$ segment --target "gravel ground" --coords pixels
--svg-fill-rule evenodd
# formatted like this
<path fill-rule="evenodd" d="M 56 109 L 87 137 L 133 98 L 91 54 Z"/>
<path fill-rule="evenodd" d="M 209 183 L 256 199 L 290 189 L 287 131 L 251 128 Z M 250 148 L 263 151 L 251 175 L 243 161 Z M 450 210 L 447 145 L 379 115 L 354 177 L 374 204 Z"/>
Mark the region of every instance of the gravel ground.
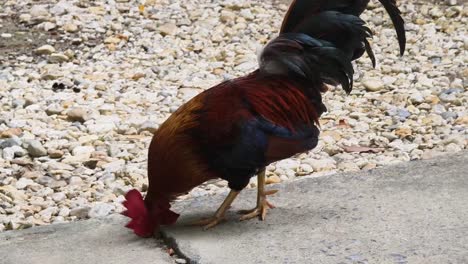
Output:
<path fill-rule="evenodd" d="M 146 189 L 146 157 L 151 135 L 166 118 L 188 99 L 224 79 L 243 75 L 255 69 L 257 51 L 270 39 L 276 35 L 287 6 L 271 0 L 259 1 L 235 0 L 195 0 L 175 2 L 166 0 L 70 0 L 30 0 L 24 1 L 2 0 L 0 27 L 0 231 L 101 216 L 122 211 L 123 194 L 131 188 Z M 370 60 L 365 57 L 358 61 L 357 83 L 351 95 L 347 97 L 340 89 L 332 88 L 324 99 L 330 111 L 322 117 L 322 131 L 320 145 L 312 152 L 268 166 L 269 183 L 293 180 L 298 177 L 315 177 L 336 172 L 365 170 L 405 161 L 431 158 L 467 148 L 468 53 L 467 21 L 468 7 L 454 0 L 439 4 L 400 1 L 407 27 L 408 47 L 404 57 L 399 57 L 395 33 L 382 7 L 374 3 L 363 16 L 376 34 L 372 42 L 378 61 L 377 69 L 372 69 Z M 180 199 L 226 191 L 226 182 L 213 180 Z"/>

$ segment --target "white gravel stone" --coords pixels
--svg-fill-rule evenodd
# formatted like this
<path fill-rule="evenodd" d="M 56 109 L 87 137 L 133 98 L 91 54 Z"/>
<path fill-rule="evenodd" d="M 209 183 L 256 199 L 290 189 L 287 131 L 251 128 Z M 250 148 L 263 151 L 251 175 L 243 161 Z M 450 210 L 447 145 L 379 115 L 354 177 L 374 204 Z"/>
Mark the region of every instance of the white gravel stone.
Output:
<path fill-rule="evenodd" d="M 352 162 L 342 162 L 338 164 L 338 169 L 345 171 L 359 171 L 360 169 L 360 168 L 356 163 Z"/>
<path fill-rule="evenodd" d="M 300 171 L 304 173 L 305 174 L 309 174 L 313 172 L 313 167 L 309 164 L 301 164 L 300 167 Z"/>
<path fill-rule="evenodd" d="M 65 207 L 63 207 L 63 209 L 62 207 L 58 213 L 58 215 L 64 217 L 68 217 L 70 214 L 71 210 L 69 208 Z"/>
<path fill-rule="evenodd" d="M 47 107 L 47 109 L 45 111 L 47 115 L 56 115 L 61 114 L 64 110 L 64 108 L 60 105 L 56 103 L 54 103 Z"/>
<path fill-rule="evenodd" d="M 70 121 L 72 121 L 85 122 L 88 118 L 88 114 L 87 110 L 83 108 L 78 107 L 72 109 L 67 112 L 67 116 Z"/>
<path fill-rule="evenodd" d="M 28 152 L 21 147 L 19 146 L 11 146 L 13 147 L 8 147 L 3 149 L 3 158 L 6 160 L 12 160 L 16 157 L 21 157 L 26 155 L 27 153 Z"/>
<path fill-rule="evenodd" d="M 59 53 L 53 53 L 48 57 L 48 61 L 51 63 L 60 63 L 68 61 L 69 59 L 66 55 Z"/>
<path fill-rule="evenodd" d="M 60 202 L 65 200 L 67 198 L 65 193 L 63 192 L 56 192 L 58 193 L 54 193 L 52 196 L 52 199 L 56 202 Z"/>
<path fill-rule="evenodd" d="M 42 23 L 37 27 L 39 27 L 43 29 L 45 31 L 49 31 L 55 28 L 56 28 L 56 24 L 55 23 L 47 22 L 49 21 Z"/>
<path fill-rule="evenodd" d="M 158 31 L 160 31 L 162 35 L 175 35 L 178 29 L 176 25 L 172 23 L 167 23 L 158 27 Z"/>
<path fill-rule="evenodd" d="M 105 203 L 96 203 L 91 209 L 88 213 L 88 216 L 91 218 L 97 218 L 104 217 L 110 214 L 115 208 L 113 205 Z"/>
<path fill-rule="evenodd" d="M 19 202 L 23 202 L 28 198 L 23 191 L 21 191 L 10 185 L 6 185 L 4 186 L 0 186 L 0 194 L 3 194 L 5 198 L 6 197 L 8 197 L 12 200 L 11 201 L 16 203 Z"/>
<path fill-rule="evenodd" d="M 89 212 L 91 208 L 88 206 L 81 206 L 83 207 L 79 207 L 71 209 L 69 213 L 70 216 L 74 216 L 79 219 L 83 219 L 87 217 Z"/>
<path fill-rule="evenodd" d="M 48 11 L 47 6 L 43 5 L 33 5 L 30 10 L 29 13 L 34 20 L 40 20 L 40 21 L 45 19 L 50 15 Z"/>
<path fill-rule="evenodd" d="M 95 150 L 96 149 L 92 146 L 78 146 L 74 148 L 73 147 L 72 154 L 75 156 L 86 156 L 88 159 L 91 155 Z"/>
<path fill-rule="evenodd" d="M 39 216 L 40 215 L 42 220 L 47 221 L 47 222 L 50 221 L 51 217 L 58 212 L 58 208 L 56 207 L 49 207 L 39 212 Z"/>
<path fill-rule="evenodd" d="M 44 45 L 40 47 L 35 50 L 35 53 L 39 55 L 43 55 L 46 54 L 46 55 L 54 53 L 56 51 L 54 47 L 50 45 Z"/>
<path fill-rule="evenodd" d="M 64 15 L 71 10 L 73 6 L 69 3 L 67 1 L 63 1 L 63 0 L 57 3 L 49 10 L 51 14 L 56 16 L 60 16 Z"/>
<path fill-rule="evenodd" d="M 281 168 L 284 170 L 295 170 L 300 166 L 300 162 L 296 160 L 292 159 L 284 159 L 286 160 L 282 160 L 276 163 L 277 168 Z"/>
<path fill-rule="evenodd" d="M 76 24 L 72 23 L 68 23 L 63 26 L 63 30 L 67 31 L 65 32 L 73 33 L 79 31 L 79 27 Z"/>
<path fill-rule="evenodd" d="M 47 155 L 47 151 L 42 145 L 39 141 L 35 140 L 30 140 L 27 148 L 29 154 L 33 157 L 40 157 L 45 156 Z"/>
<path fill-rule="evenodd" d="M 25 189 L 27 186 L 35 184 L 35 182 L 33 180 L 24 178 L 20 178 L 16 183 L 15 185 L 16 189 L 21 190 L 21 189 Z"/>
<path fill-rule="evenodd" d="M 318 172 L 323 171 L 327 171 L 332 170 L 336 168 L 336 161 L 328 158 L 329 159 L 312 159 L 304 160 L 304 162 L 305 162 L 311 166 L 312 166 L 313 170 Z"/>
<path fill-rule="evenodd" d="M 76 176 L 74 176 L 70 178 L 69 183 L 70 186 L 79 185 L 80 185 L 84 182 L 83 181 L 80 177 Z"/>
<path fill-rule="evenodd" d="M 369 91 L 373 92 L 382 90 L 384 88 L 384 84 L 380 79 L 374 78 L 368 78 L 370 79 L 366 79 L 362 82 L 365 88 Z"/>

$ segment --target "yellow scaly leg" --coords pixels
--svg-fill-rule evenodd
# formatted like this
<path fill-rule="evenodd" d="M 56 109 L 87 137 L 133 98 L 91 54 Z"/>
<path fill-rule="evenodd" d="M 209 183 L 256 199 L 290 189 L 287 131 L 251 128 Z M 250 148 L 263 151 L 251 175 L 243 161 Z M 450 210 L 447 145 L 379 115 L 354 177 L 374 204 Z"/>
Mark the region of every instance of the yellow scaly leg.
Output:
<path fill-rule="evenodd" d="M 240 192 L 241 191 L 237 191 L 231 190 L 227 197 L 226 198 L 213 216 L 209 218 L 204 219 L 191 223 L 191 225 L 204 226 L 205 231 L 206 230 L 215 226 L 225 219 L 225 213 L 229 208 L 232 203 Z"/>
<path fill-rule="evenodd" d="M 257 175 L 258 185 L 257 200 L 257 204 L 256 208 L 249 210 L 243 210 L 238 213 L 244 214 L 240 219 L 241 221 L 250 219 L 259 216 L 262 221 L 264 220 L 266 215 L 269 208 L 274 208 L 275 206 L 267 201 L 266 196 L 274 194 L 279 190 L 271 190 L 265 191 L 265 168 Z"/>

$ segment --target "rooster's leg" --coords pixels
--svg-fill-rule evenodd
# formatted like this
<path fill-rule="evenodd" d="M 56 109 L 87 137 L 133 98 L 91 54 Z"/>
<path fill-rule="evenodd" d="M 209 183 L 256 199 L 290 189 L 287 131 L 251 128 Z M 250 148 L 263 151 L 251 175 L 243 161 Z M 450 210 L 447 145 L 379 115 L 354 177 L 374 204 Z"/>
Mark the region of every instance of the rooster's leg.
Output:
<path fill-rule="evenodd" d="M 240 218 L 241 221 L 250 219 L 259 216 L 261 220 L 264 220 L 268 209 L 270 208 L 274 208 L 274 205 L 268 202 L 266 198 L 267 195 L 271 195 L 279 191 L 277 190 L 273 190 L 265 191 L 265 168 L 258 174 L 257 178 L 258 182 L 257 205 L 255 209 L 249 210 L 240 211 L 241 214 L 245 214 Z"/>
<path fill-rule="evenodd" d="M 205 230 L 215 226 L 224 220 L 225 214 L 225 213 L 229 208 L 232 203 L 240 192 L 241 191 L 237 191 L 231 190 L 230 192 L 224 201 L 213 216 L 209 218 L 203 219 L 192 223 L 192 225 L 204 226 Z"/>

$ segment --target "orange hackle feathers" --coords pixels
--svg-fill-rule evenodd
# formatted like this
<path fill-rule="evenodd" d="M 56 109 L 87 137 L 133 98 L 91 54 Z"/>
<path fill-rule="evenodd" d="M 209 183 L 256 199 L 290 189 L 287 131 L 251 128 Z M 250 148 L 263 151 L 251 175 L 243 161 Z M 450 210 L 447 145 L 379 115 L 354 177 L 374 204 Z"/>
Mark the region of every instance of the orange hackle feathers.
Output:
<path fill-rule="evenodd" d="M 198 153 L 197 145 L 189 135 L 187 131 L 191 129 L 197 125 L 197 119 L 193 114 L 200 110 L 202 106 L 201 102 L 202 94 L 185 104 L 168 118 L 155 134 L 149 148 L 148 159 L 148 176 L 149 184 L 148 191 L 144 200 L 139 192 L 136 190 L 129 191 L 126 195 L 126 200 L 123 204 L 128 209 L 123 214 L 133 219 L 127 225 L 127 227 L 133 229 L 136 234 L 143 237 L 151 236 L 153 232 L 158 230 L 160 225 L 170 225 L 175 223 L 179 215 L 170 210 L 170 202 L 176 197 L 189 191 L 196 186 L 205 181 L 216 177 L 208 169 Z"/>
<path fill-rule="evenodd" d="M 201 111 L 203 106 L 204 92 L 185 104 L 170 116 L 161 126 L 155 134 L 149 148 L 148 161 L 148 170 L 149 188 L 147 196 L 151 199 L 156 199 L 152 195 L 159 196 L 163 195 L 170 200 L 179 195 L 184 194 L 205 181 L 217 177 L 212 175 L 209 171 L 204 160 L 200 157 L 198 144 L 194 141 L 189 132 L 198 125 L 198 121 L 197 112 Z M 178 177 L 176 181 L 173 177 Z"/>

